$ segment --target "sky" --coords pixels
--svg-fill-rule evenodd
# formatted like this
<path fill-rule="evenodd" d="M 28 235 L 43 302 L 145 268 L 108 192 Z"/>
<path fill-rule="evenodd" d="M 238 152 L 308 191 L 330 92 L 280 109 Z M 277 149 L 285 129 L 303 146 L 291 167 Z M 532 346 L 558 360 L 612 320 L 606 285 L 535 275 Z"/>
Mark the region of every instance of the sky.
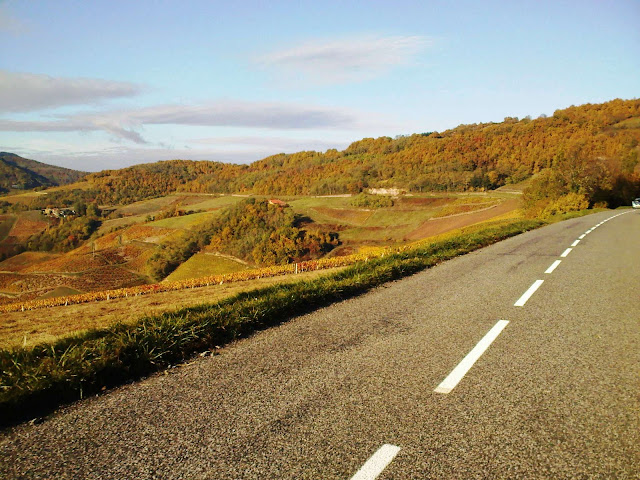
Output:
<path fill-rule="evenodd" d="M 640 97 L 640 0 L 468 1 L 320 1 L 90 0 L 0 0 L 0 149 L 39 161 L 90 172 L 170 159 L 184 159 L 247 163 L 281 152 L 341 150 L 360 138 L 443 131 L 461 124 L 502 121 L 506 117 L 535 117 L 574 105 Z"/>

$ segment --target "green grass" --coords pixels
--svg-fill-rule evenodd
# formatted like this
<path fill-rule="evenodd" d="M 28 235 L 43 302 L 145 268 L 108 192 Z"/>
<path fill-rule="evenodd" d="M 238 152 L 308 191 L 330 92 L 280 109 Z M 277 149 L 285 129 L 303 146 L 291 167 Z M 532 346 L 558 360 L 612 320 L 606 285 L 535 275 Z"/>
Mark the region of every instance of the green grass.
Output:
<path fill-rule="evenodd" d="M 187 208 L 194 211 L 201 210 L 210 210 L 217 209 L 237 204 L 244 198 L 235 196 L 228 195 L 207 199 L 197 203 L 189 204 Z"/>
<path fill-rule="evenodd" d="M 82 293 L 78 290 L 65 286 L 61 286 L 54 289 L 39 297 L 38 298 L 42 299 L 74 295 Z"/>
<path fill-rule="evenodd" d="M 201 252 L 191 257 L 166 278 L 166 281 L 180 281 L 195 278 L 199 278 L 212 275 L 218 275 L 236 272 L 252 268 L 245 264 L 233 259 L 216 255 L 204 253 Z"/>
<path fill-rule="evenodd" d="M 204 304 L 141 319 L 133 324 L 120 324 L 104 329 L 91 331 L 50 344 L 0 351 L 0 422 L 8 424 L 50 411 L 57 406 L 146 375 L 184 361 L 197 353 L 229 342 L 257 330 L 281 323 L 294 316 L 362 293 L 383 283 L 410 275 L 447 259 L 469 252 L 542 225 L 539 220 L 496 222 L 479 227 L 472 227 L 460 234 L 417 248 L 356 264 L 332 275 L 311 281 L 270 287 L 241 294 L 218 303 Z"/>
<path fill-rule="evenodd" d="M 147 223 L 148 226 L 181 229 L 189 229 L 202 223 L 216 216 L 220 212 L 202 212 L 189 215 L 168 218 Z"/>

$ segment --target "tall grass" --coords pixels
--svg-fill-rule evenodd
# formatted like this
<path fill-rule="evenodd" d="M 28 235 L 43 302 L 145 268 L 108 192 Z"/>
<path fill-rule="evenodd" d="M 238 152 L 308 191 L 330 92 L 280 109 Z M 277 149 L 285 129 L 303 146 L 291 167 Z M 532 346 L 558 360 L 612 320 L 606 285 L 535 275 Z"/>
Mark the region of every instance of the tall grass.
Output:
<path fill-rule="evenodd" d="M 536 219 L 495 223 L 429 244 L 353 265 L 333 275 L 306 282 L 275 286 L 243 293 L 218 303 L 200 305 L 141 319 L 135 324 L 118 324 L 105 329 L 91 331 L 78 336 L 63 339 L 53 344 L 43 344 L 30 348 L 0 350 L 0 424 L 8 425 L 50 411 L 57 406 L 146 375 L 185 360 L 197 353 L 282 322 L 294 316 L 364 292 L 386 282 L 407 276 L 451 258 L 477 249 L 542 225 Z"/>

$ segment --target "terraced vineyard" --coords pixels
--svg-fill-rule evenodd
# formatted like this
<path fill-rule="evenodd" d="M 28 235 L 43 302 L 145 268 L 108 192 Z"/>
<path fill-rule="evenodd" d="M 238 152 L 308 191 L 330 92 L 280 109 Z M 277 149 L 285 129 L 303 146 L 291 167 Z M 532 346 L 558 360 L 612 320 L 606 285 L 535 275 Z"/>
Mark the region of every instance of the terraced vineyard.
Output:
<path fill-rule="evenodd" d="M 296 267 L 274 268 L 267 272 L 255 270 L 256 266 L 210 251 L 204 251 L 192 257 L 167 278 L 161 287 L 151 286 L 147 271 L 149 259 L 168 242 L 218 216 L 224 206 L 234 205 L 243 199 L 237 196 L 172 195 L 115 209 L 111 216 L 130 215 L 105 221 L 101 230 L 82 246 L 63 255 L 40 252 L 25 252 L 0 263 L 0 305 L 30 306 L 34 302 L 52 306 L 64 298 L 64 303 L 93 300 L 106 297 L 108 289 L 110 298 L 117 297 L 119 289 L 126 295 L 152 292 L 197 285 L 194 279 L 209 277 L 208 283 L 220 281 L 217 276 L 224 275 L 227 281 L 243 281 L 287 273 Z M 397 248 L 403 244 L 513 212 L 518 205 L 512 194 L 462 195 L 441 195 L 402 196 L 394 199 L 392 206 L 381 208 L 354 207 L 352 196 L 328 197 L 282 197 L 304 224 L 319 231 L 338 232 L 340 243 L 330 254 L 332 266 L 349 264 L 349 255 L 377 252 L 389 246 Z M 47 226 L 47 219 L 38 212 L 25 212 L 14 218 L 10 237 L 25 238 Z M 154 221 L 155 216 L 179 204 L 183 208 L 188 206 L 207 210 Z M 144 290 L 125 291 L 133 287 Z M 108 224 L 114 231 L 104 230 Z M 123 227 L 116 223 L 124 220 Z"/>

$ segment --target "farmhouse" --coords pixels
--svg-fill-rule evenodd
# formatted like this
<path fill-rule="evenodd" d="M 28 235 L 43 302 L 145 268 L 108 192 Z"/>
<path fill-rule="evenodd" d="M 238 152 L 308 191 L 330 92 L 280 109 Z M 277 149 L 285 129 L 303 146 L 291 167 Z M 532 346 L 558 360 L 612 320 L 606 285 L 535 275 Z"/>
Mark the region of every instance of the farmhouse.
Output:
<path fill-rule="evenodd" d="M 44 215 L 51 217 L 59 218 L 63 218 L 70 215 L 76 215 L 76 212 L 74 210 L 67 208 L 45 208 L 40 212 Z"/>
<path fill-rule="evenodd" d="M 277 199 L 269 199 L 268 202 L 269 204 L 283 207 L 287 207 L 288 205 L 287 203 L 281 200 Z"/>

